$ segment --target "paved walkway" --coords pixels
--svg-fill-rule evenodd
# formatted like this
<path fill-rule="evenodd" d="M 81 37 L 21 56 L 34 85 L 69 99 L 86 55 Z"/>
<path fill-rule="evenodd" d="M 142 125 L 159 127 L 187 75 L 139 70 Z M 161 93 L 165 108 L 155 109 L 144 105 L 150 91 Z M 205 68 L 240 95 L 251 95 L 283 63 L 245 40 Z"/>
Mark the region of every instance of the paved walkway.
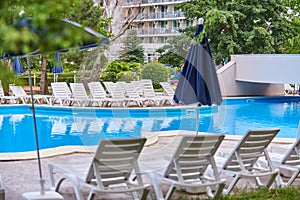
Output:
<path fill-rule="evenodd" d="M 35 191 L 39 191 L 39 182 L 38 165 L 36 160 L 25 160 L 27 161 L 22 161 L 0 162 L 0 173 L 2 177 L 3 182 L 5 186 L 6 200 L 14 200 L 21 199 L 22 193 L 26 192 Z M 68 155 L 58 156 L 47 158 L 42 159 L 43 173 L 44 178 L 46 181 L 46 188 L 48 191 L 50 187 L 47 169 L 47 165 L 50 163 L 71 164 L 85 162 L 90 162 L 92 154 L 84 153 L 76 153 Z M 169 144 L 173 137 L 161 137 L 158 143 L 150 147 L 145 147 L 142 153 L 150 158 L 148 159 L 155 159 L 155 155 L 159 155 L 160 151 L 164 150 L 164 146 Z M 231 140 L 225 139 L 222 143 L 216 155 L 220 159 L 216 159 L 219 165 L 223 164 L 219 162 L 224 161 L 227 153 L 230 153 L 233 147 L 237 142 L 236 140 Z M 65 182 L 62 186 L 60 191 L 64 198 L 68 200 L 75 199 L 73 191 L 69 183 Z M 271 154 L 275 153 L 283 155 L 286 151 L 290 145 L 288 144 L 282 144 L 272 143 L 270 150 Z M 94 199 L 131 199 L 131 196 L 122 194 L 123 195 L 112 195 L 108 194 L 106 195 L 98 196 Z M 185 193 L 176 191 L 173 198 L 180 196 L 198 197 Z M 150 194 L 151 199 L 155 199 L 155 195 L 152 188 Z M 229 183 L 231 177 L 226 177 L 225 175 L 221 175 L 227 179 Z M 168 186 L 163 186 L 163 190 L 166 191 Z M 84 192 L 87 196 L 88 191 Z M 146 183 L 150 180 L 146 179 Z M 298 186 L 299 184 L 297 181 L 296 183 Z"/>

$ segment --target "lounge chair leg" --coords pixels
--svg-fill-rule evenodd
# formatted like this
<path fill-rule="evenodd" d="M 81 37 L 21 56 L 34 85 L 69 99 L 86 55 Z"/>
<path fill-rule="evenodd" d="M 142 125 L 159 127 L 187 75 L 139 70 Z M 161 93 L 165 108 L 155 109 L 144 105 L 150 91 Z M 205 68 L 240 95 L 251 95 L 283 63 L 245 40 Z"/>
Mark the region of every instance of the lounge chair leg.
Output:
<path fill-rule="evenodd" d="M 266 186 L 268 188 L 270 188 L 275 180 L 278 174 L 278 173 L 279 172 L 275 173 L 272 175 L 271 176 L 269 181 Z"/>
<path fill-rule="evenodd" d="M 219 184 L 217 189 L 214 194 L 214 198 L 217 198 L 215 199 L 219 198 L 222 193 L 223 190 L 225 186 L 225 182 L 220 184 Z"/>
<path fill-rule="evenodd" d="M 210 199 L 214 198 L 214 196 L 211 190 L 210 186 L 206 186 L 208 187 L 205 187 L 206 191 L 207 194 Z"/>
<path fill-rule="evenodd" d="M 294 181 L 296 179 L 300 172 L 300 168 L 298 168 L 294 173 L 287 183 L 287 186 L 290 186 Z"/>
<path fill-rule="evenodd" d="M 166 199 L 165 197 L 166 200 L 170 200 L 172 195 L 174 192 L 176 188 L 173 184 L 172 184 L 169 189 L 166 195 Z"/>
<path fill-rule="evenodd" d="M 145 189 L 143 192 L 141 199 L 142 200 L 146 200 L 149 193 L 149 189 Z"/>
<path fill-rule="evenodd" d="M 237 183 L 241 177 L 240 177 L 238 174 L 230 184 L 226 190 L 224 190 L 223 194 L 226 195 L 227 195 L 231 192 L 233 188 Z"/>
<path fill-rule="evenodd" d="M 96 194 L 95 194 L 93 190 L 92 191 L 91 190 L 87 199 L 89 200 L 93 200 Z"/>
<path fill-rule="evenodd" d="M 260 186 L 264 186 L 264 185 L 261 181 L 259 177 L 255 177 L 256 184 Z"/>

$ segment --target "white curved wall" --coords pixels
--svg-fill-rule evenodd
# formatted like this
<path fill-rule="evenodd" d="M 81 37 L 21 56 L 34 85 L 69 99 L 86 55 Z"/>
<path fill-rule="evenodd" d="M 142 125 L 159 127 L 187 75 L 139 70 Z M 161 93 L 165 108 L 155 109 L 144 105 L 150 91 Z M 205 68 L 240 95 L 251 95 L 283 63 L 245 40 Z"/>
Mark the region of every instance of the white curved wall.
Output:
<path fill-rule="evenodd" d="M 231 55 L 231 61 L 217 71 L 222 94 L 222 96 L 273 96 L 284 95 L 284 83 L 293 83 L 300 84 L 300 55 Z"/>
<path fill-rule="evenodd" d="M 252 55 L 231 55 L 232 60 L 236 62 L 236 80 L 242 81 L 262 83 L 279 83 L 300 84 L 300 55 L 298 54 L 254 54 Z"/>

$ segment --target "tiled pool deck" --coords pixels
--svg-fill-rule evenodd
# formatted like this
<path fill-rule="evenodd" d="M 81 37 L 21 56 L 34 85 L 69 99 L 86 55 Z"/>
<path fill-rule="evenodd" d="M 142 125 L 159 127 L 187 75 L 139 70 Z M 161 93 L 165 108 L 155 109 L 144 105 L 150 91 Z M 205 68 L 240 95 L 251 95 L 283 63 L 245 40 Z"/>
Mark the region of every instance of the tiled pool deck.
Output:
<path fill-rule="evenodd" d="M 15 200 L 20 199 L 23 192 L 39 191 L 39 182 L 38 165 L 36 160 L 21 160 L 19 161 L 2 161 L 0 164 L 0 172 L 5 189 L 6 200 Z M 50 188 L 48 174 L 47 165 L 51 163 L 64 164 L 71 164 L 85 162 L 90 162 L 92 153 L 71 153 L 71 154 L 55 156 L 42 159 L 43 176 L 46 181 L 46 189 L 49 190 Z M 233 147 L 238 141 L 236 138 L 226 137 L 222 143 L 216 155 L 218 156 L 217 163 L 219 165 L 223 164 L 219 162 L 225 161 L 226 153 L 230 153 Z M 283 156 L 288 148 L 289 148 L 292 141 L 288 140 L 280 139 L 274 141 L 269 147 L 270 154 L 279 154 Z M 159 150 L 163 145 L 167 145 L 172 138 L 168 137 L 159 137 L 159 140 L 153 145 L 144 148 L 143 153 L 151 159 L 151 153 Z M 68 182 L 65 182 L 61 187 L 60 192 L 66 200 L 71 200 L 75 198 L 72 188 Z M 99 195 L 94 199 L 131 199 L 131 196 L 122 194 L 118 195 L 105 194 L 106 195 Z M 173 198 L 180 196 L 197 197 L 197 195 L 194 195 L 176 191 Z M 150 199 L 155 199 L 155 195 L 152 188 L 150 194 Z M 229 184 L 230 178 L 221 173 L 222 177 L 226 178 Z M 300 183 L 297 179 L 295 185 L 300 185 Z M 145 176 L 145 181 L 150 183 L 148 179 Z M 84 195 L 88 195 L 88 191 L 86 191 Z M 162 188 L 166 190 L 167 186 Z M 240 183 L 239 186 L 243 186 Z"/>

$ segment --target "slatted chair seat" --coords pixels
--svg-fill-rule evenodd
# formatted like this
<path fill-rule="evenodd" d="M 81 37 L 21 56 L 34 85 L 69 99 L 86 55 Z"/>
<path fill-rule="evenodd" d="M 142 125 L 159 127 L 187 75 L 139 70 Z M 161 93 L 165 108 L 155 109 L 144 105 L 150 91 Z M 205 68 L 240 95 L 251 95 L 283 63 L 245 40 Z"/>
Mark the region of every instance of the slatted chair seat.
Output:
<path fill-rule="evenodd" d="M 200 190 L 205 193 L 211 198 L 218 198 L 222 193 L 226 180 L 224 179 L 220 179 L 219 175 L 214 158 L 214 156 L 224 137 L 224 134 L 204 134 L 196 136 L 184 136 L 179 144 L 171 161 L 167 167 L 165 171 L 163 180 L 171 183 L 171 185 L 166 195 L 165 194 L 165 199 L 171 199 L 173 192 L 177 189 L 184 189 L 188 191 Z M 210 165 L 213 171 L 213 176 L 209 175 L 206 171 Z"/>
<path fill-rule="evenodd" d="M 273 184 L 275 179 L 278 174 L 279 170 L 274 168 L 272 162 L 268 153 L 267 148 L 270 143 L 280 130 L 280 129 L 275 128 L 273 129 L 249 130 L 243 137 L 240 141 L 234 148 L 230 155 L 224 164 L 222 168 L 225 173 L 229 171 L 232 176 L 233 174 L 234 178 L 226 190 L 224 190 L 224 194 L 229 194 L 237 183 L 241 178 L 253 178 L 258 186 L 264 186 L 268 188 Z M 258 161 L 263 156 L 266 160 L 267 166 L 261 166 Z M 270 177 L 266 183 L 263 183 L 260 178 L 263 177 Z"/>
<path fill-rule="evenodd" d="M 101 140 L 95 153 L 92 162 L 89 164 L 86 163 L 73 165 L 64 165 L 50 164 L 48 165 L 51 187 L 57 191 L 59 190 L 60 186 L 65 179 L 71 181 L 76 195 L 77 200 L 83 200 L 83 195 L 82 191 L 83 187 L 88 187 L 90 191 L 88 199 L 93 199 L 95 195 L 102 193 L 126 193 L 128 192 L 132 194 L 133 199 L 146 199 L 149 191 L 150 185 L 143 182 L 137 160 L 146 141 L 146 138 L 128 138 L 126 139 L 105 139 Z M 61 174 L 59 178 L 55 182 L 54 175 L 56 172 Z M 131 181 L 133 177 L 135 177 L 135 181 Z"/>

